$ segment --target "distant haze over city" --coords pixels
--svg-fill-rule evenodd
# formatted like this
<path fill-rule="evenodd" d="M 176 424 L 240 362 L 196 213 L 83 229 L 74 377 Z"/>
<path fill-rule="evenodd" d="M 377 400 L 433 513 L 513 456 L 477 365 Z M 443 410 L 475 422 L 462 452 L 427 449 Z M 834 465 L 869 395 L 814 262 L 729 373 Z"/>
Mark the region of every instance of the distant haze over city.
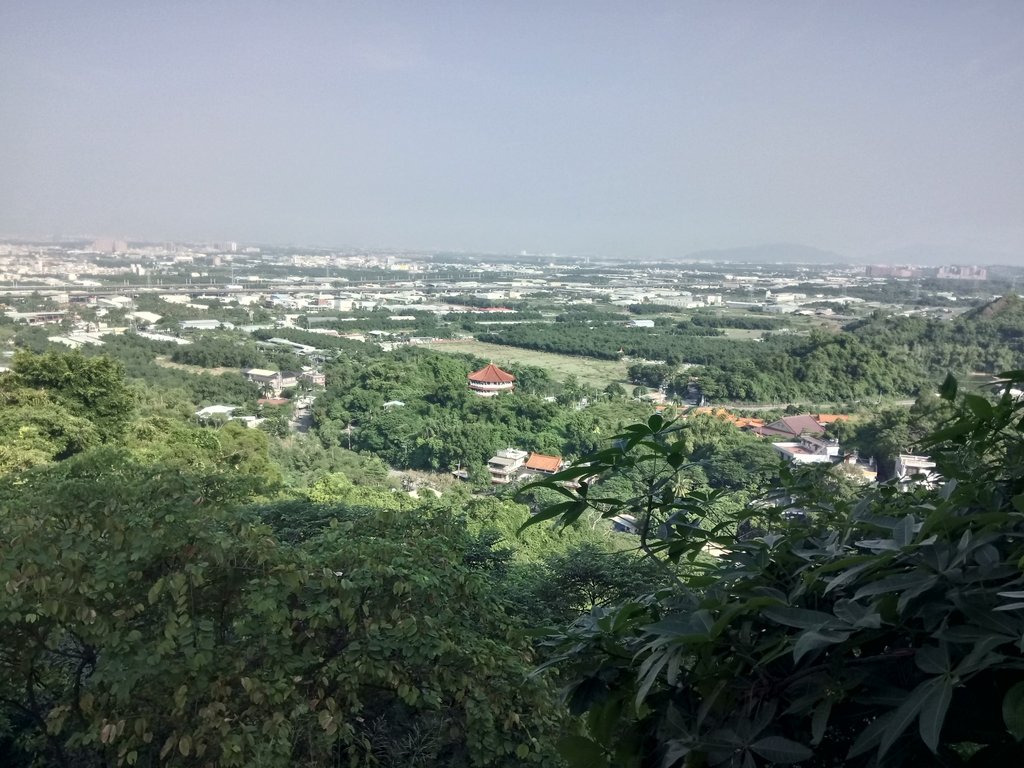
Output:
<path fill-rule="evenodd" d="M 0 15 L 0 236 L 28 238 L 105 237 L 132 240 L 219 241 L 626 258 L 910 264 L 1024 264 L 1024 2 L 702 3 L 305 3 L 223 2 L 155 5 L 101 0 L 93 3 L 5 3 Z"/>

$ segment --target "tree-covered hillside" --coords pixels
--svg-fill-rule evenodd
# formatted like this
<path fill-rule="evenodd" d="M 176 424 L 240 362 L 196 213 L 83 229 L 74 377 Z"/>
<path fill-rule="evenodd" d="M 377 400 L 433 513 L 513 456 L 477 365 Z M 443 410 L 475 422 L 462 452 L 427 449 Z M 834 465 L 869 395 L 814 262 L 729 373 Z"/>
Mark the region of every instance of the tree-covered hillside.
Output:
<path fill-rule="evenodd" d="M 878 313 L 849 327 L 851 333 L 879 348 L 905 353 L 930 376 L 940 378 L 948 372 L 964 375 L 976 371 L 993 374 L 999 371 L 1016 369 L 1024 366 L 1024 300 L 1012 294 L 969 311 L 951 320 L 938 320 L 915 317 L 887 316 Z"/>
<path fill-rule="evenodd" d="M 583 455 L 594 449 L 606 435 L 649 411 L 648 407 L 621 397 L 609 398 L 584 385 L 571 382 L 559 388 L 543 369 L 526 366 L 515 367 L 517 391 L 494 398 L 480 398 L 468 389 L 466 376 L 479 362 L 416 349 L 403 349 L 387 356 L 338 358 L 327 371 L 327 390 L 315 403 L 316 431 L 325 445 L 342 445 L 377 455 L 395 467 L 445 471 L 461 466 L 483 477 L 483 464 L 499 449 L 513 447 L 566 457 Z M 584 397 L 596 402 L 583 410 L 577 407 Z"/>

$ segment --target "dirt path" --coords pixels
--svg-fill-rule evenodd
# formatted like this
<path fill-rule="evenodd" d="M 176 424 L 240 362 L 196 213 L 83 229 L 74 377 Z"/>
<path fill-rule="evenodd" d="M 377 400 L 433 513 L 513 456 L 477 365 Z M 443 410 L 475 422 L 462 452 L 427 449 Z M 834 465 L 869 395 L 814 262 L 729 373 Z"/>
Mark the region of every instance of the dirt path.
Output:
<path fill-rule="evenodd" d="M 730 410 L 757 411 L 783 410 L 789 406 L 794 406 L 799 408 L 812 406 L 819 406 L 823 408 L 841 408 L 846 403 L 824 403 L 806 400 L 785 403 L 767 404 L 749 404 L 737 402 L 730 402 L 714 403 L 712 407 Z M 905 399 L 903 400 L 887 401 L 877 404 L 877 407 L 893 406 L 906 407 L 912 406 L 916 401 L 915 399 Z"/>

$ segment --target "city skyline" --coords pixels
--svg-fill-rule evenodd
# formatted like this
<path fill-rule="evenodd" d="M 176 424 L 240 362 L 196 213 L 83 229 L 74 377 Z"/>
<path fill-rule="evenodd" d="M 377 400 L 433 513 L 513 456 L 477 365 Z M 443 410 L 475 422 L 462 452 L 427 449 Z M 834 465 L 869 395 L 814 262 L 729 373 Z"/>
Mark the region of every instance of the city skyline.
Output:
<path fill-rule="evenodd" d="M 297 9 L 255 2 L 150 8 L 108 2 L 3 8 L 0 14 L 0 94 L 7 108 L 0 129 L 0 232 L 37 238 L 62 233 L 154 240 L 221 240 L 503 253 L 532 252 L 658 259 L 771 243 L 797 243 L 835 252 L 852 260 L 920 261 L 930 251 L 938 262 L 1024 262 L 1024 157 L 1017 137 L 1024 122 L 1024 7 L 1016 3 L 919 3 L 821 7 L 814 4 L 652 4 L 630 9 L 603 3 L 485 7 L 451 3 L 426 8 L 402 3 L 368 8 L 313 3 Z"/>

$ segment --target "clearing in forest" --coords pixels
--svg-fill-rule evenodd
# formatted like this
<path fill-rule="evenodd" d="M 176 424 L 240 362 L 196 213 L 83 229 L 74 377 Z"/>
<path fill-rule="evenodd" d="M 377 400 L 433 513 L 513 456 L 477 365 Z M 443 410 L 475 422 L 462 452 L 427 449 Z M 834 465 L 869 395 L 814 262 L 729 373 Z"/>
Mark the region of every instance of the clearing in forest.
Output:
<path fill-rule="evenodd" d="M 521 364 L 545 368 L 555 380 L 562 381 L 570 375 L 575 375 L 581 382 L 601 389 L 614 381 L 628 386 L 627 368 L 628 364 L 624 362 L 557 354 L 471 340 L 438 341 L 427 346 L 432 350 L 456 354 L 471 354 L 495 363 L 499 366 Z"/>
<path fill-rule="evenodd" d="M 240 373 L 241 369 L 237 368 L 223 367 L 206 368 L 201 366 L 192 365 L 173 362 L 166 356 L 157 356 L 155 359 L 156 364 L 163 367 L 177 369 L 189 372 L 195 374 L 203 374 L 222 375 L 226 373 Z"/>

